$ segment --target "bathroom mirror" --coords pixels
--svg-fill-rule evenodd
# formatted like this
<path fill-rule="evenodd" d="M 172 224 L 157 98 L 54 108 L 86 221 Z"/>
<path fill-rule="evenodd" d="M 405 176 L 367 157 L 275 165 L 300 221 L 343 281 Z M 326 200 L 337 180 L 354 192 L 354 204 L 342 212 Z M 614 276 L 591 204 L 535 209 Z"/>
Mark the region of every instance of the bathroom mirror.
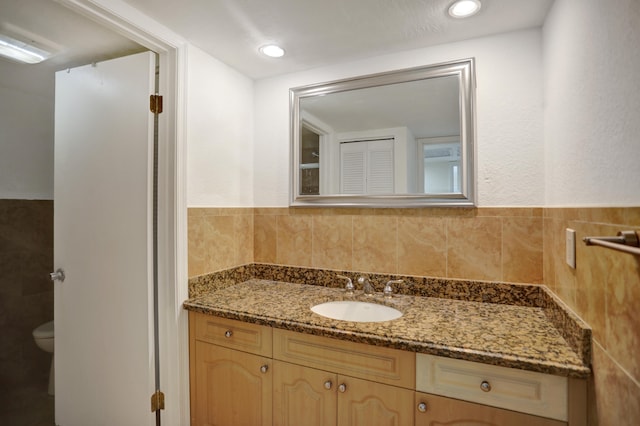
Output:
<path fill-rule="evenodd" d="M 364 76 L 290 89 L 291 127 L 291 206 L 409 207 L 432 206 L 473 206 L 475 202 L 474 177 L 474 139 L 475 131 L 474 108 L 475 80 L 473 58 L 445 63 Z"/>

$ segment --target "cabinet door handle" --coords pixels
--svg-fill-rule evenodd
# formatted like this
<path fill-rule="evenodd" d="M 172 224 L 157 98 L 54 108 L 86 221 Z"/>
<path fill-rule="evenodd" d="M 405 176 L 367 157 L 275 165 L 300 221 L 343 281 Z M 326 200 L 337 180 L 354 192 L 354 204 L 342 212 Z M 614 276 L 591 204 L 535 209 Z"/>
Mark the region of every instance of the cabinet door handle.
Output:
<path fill-rule="evenodd" d="M 343 393 L 346 392 L 346 384 L 342 383 L 343 384 L 340 384 L 338 388 L 339 392 Z"/>
<path fill-rule="evenodd" d="M 265 364 L 260 367 L 260 371 L 263 373 L 266 373 L 267 372 L 269 367 Z"/>
<path fill-rule="evenodd" d="M 232 330 L 228 330 L 226 331 L 225 331 L 224 335 L 227 339 L 228 338 L 232 337 L 233 333 L 233 331 Z"/>
<path fill-rule="evenodd" d="M 480 387 L 482 391 L 487 392 L 491 391 L 491 386 L 489 382 L 487 381 L 482 381 Z"/>
<path fill-rule="evenodd" d="M 329 380 L 327 380 L 324 384 L 325 389 L 330 390 L 332 387 L 332 382 Z"/>
<path fill-rule="evenodd" d="M 418 411 L 423 413 L 427 411 L 427 404 L 424 402 L 420 402 L 417 407 Z"/>

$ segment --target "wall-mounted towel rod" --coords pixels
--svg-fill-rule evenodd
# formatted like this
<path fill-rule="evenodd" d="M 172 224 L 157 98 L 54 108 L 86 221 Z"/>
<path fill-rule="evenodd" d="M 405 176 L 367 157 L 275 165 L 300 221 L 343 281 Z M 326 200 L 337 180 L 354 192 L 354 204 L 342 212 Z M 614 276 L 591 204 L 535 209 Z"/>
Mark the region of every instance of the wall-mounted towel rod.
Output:
<path fill-rule="evenodd" d="M 628 253 L 640 256 L 640 241 L 637 232 L 633 231 L 621 231 L 614 237 L 588 237 L 582 238 L 586 245 L 597 245 Z"/>

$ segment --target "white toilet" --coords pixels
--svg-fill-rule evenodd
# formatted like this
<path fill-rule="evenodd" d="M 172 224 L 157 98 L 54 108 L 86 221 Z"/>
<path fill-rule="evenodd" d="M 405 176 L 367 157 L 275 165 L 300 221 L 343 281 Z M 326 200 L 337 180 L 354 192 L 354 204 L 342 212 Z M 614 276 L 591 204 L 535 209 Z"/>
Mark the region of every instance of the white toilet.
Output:
<path fill-rule="evenodd" d="M 54 322 L 50 321 L 35 328 L 32 333 L 37 346 L 46 352 L 54 354 Z M 55 387 L 54 360 L 54 355 L 52 355 L 48 388 L 48 394 L 53 396 Z"/>

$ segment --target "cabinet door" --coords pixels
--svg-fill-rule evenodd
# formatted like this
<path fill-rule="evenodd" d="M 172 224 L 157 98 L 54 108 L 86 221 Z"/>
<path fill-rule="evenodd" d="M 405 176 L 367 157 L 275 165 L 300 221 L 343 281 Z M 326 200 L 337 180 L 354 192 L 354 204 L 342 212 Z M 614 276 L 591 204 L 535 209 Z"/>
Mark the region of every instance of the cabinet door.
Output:
<path fill-rule="evenodd" d="M 492 407 L 429 394 L 415 392 L 415 399 L 416 412 L 415 417 L 415 426 L 508 426 L 567 426 L 565 422 L 540 417 Z"/>
<path fill-rule="evenodd" d="M 338 376 L 338 426 L 413 426 L 414 421 L 413 406 L 414 392 L 410 390 L 359 379 L 343 376 Z"/>
<path fill-rule="evenodd" d="M 195 395 L 190 396 L 195 400 L 193 418 L 196 426 L 258 425 L 266 426 L 272 424 L 272 373 L 270 368 L 271 359 L 202 342 L 196 340 L 195 345 Z"/>
<path fill-rule="evenodd" d="M 274 417 L 273 422 L 274 426 L 334 426 L 336 422 L 336 409 L 337 405 L 336 388 L 337 374 L 279 361 L 274 361 L 273 376 L 273 395 Z"/>

